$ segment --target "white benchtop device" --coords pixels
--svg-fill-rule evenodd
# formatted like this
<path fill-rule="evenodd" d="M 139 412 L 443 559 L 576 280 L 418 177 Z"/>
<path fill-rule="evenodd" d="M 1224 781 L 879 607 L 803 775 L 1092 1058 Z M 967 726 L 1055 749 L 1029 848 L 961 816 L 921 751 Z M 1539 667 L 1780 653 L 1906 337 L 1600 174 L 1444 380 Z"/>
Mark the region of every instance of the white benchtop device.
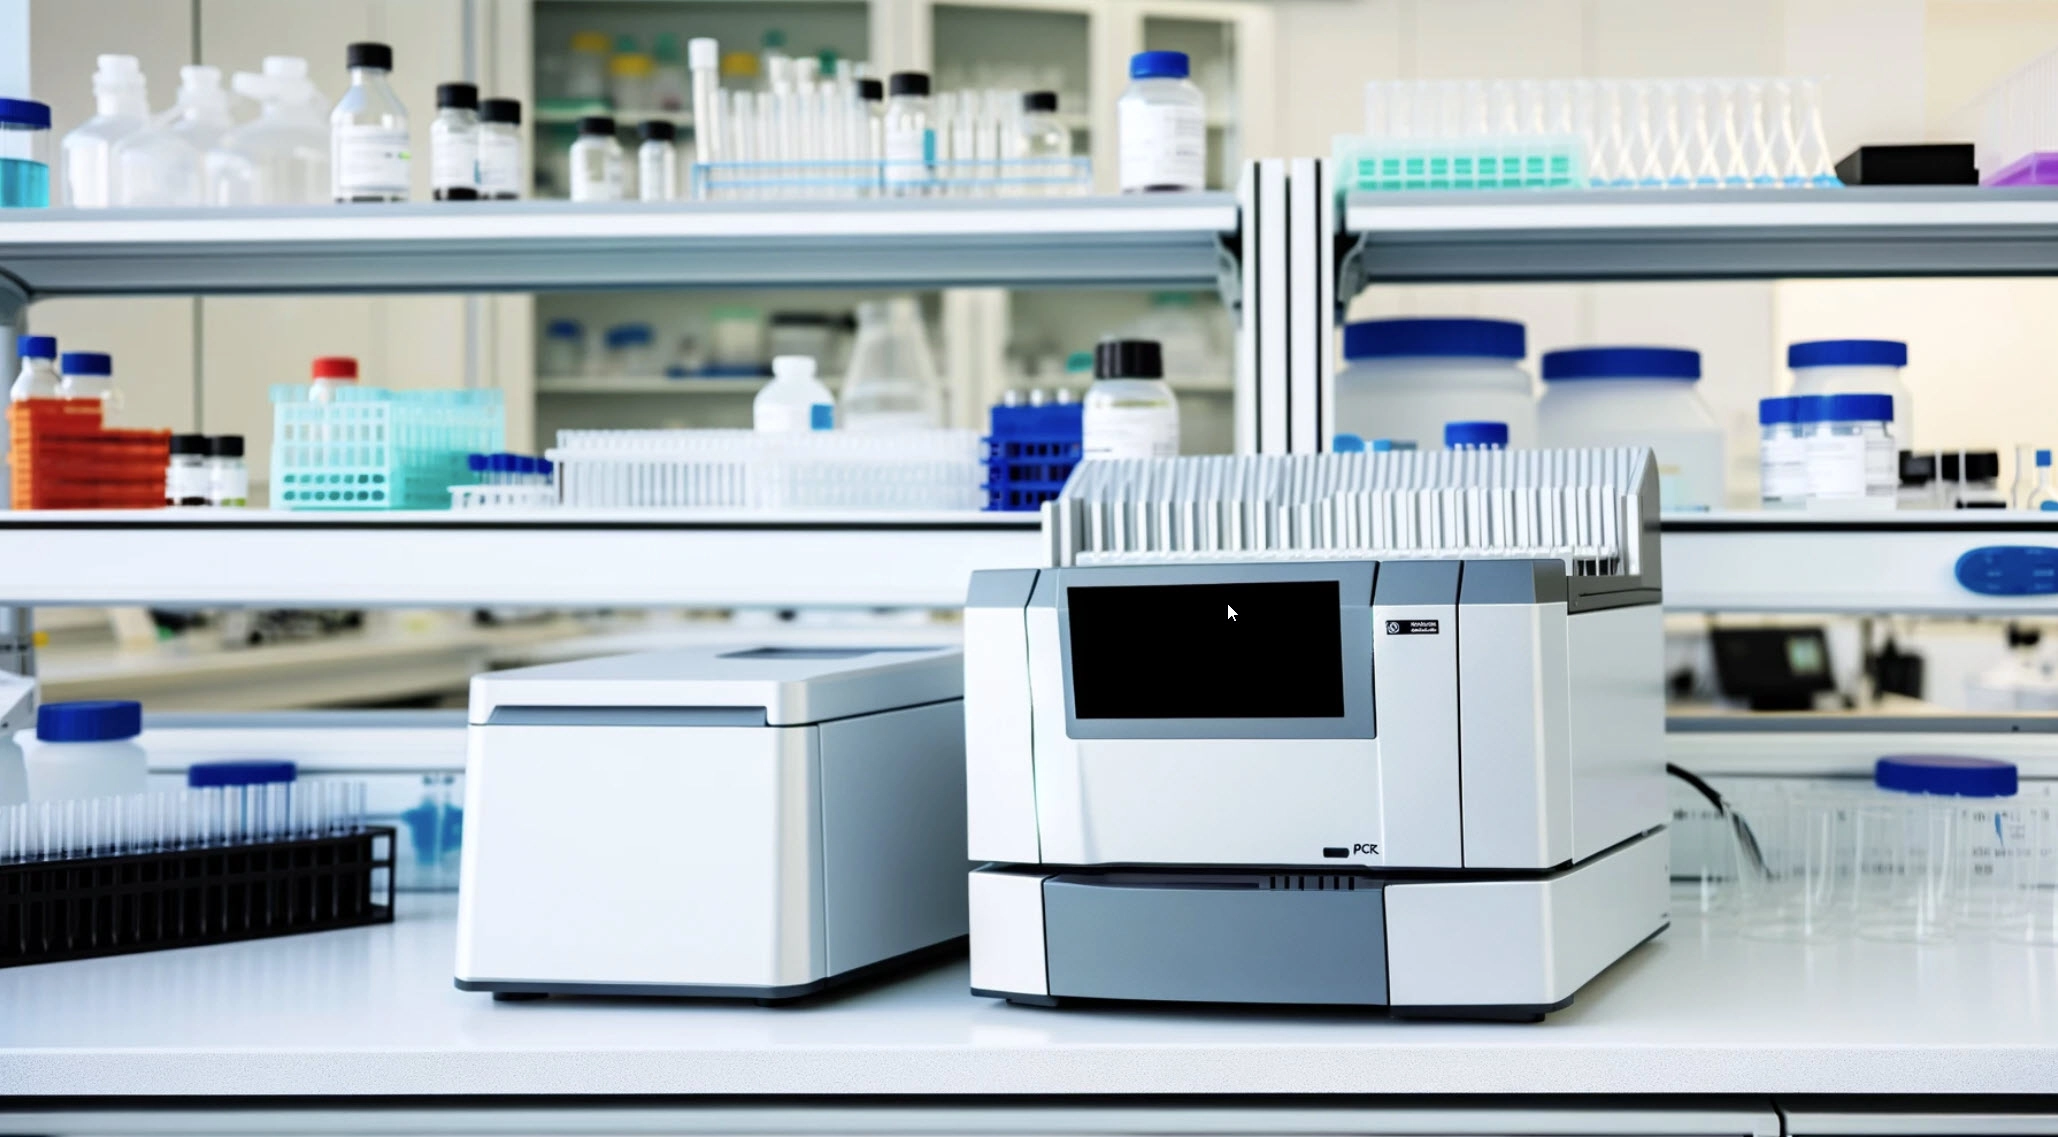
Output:
<path fill-rule="evenodd" d="M 1083 465 L 1047 517 L 1056 565 L 975 573 L 965 615 L 970 855 L 989 864 L 971 873 L 971 984 L 976 993 L 1045 1005 L 1080 999 L 1381 1006 L 1416 1017 L 1540 1018 L 1670 921 L 1655 480 L 1647 452 L 1529 452 L 1182 459 Z M 1257 501 L 1221 487 L 1261 486 Z"/>
<path fill-rule="evenodd" d="M 473 679 L 455 977 L 457 986 L 511 999 L 556 994 L 631 994 L 792 999 L 951 944 L 966 934 L 962 659 L 956 648 L 743 646 L 663 651 L 498 672 Z"/>

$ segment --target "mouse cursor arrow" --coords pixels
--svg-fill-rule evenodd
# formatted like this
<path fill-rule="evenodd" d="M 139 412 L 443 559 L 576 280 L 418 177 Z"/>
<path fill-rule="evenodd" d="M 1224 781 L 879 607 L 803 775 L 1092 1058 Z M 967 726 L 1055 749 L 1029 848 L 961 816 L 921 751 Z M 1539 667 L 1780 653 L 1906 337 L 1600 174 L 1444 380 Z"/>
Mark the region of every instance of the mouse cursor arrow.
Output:
<path fill-rule="evenodd" d="M 1238 614 L 1232 606 L 1227 606 L 1227 616 L 1228 620 L 1233 621 L 1237 620 Z"/>

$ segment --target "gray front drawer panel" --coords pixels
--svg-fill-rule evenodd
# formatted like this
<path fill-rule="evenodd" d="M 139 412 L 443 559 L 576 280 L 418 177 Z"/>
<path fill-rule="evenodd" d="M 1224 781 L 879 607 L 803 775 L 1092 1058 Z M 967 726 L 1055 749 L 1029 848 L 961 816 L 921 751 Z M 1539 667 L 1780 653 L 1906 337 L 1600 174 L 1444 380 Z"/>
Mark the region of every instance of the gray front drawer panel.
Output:
<path fill-rule="evenodd" d="M 1047 968 L 1051 995 L 1061 997 L 1256 1003 L 1380 1005 L 1386 1001 L 1382 892 L 1375 887 L 1335 891 L 1113 884 L 1058 877 L 1044 884 Z"/>

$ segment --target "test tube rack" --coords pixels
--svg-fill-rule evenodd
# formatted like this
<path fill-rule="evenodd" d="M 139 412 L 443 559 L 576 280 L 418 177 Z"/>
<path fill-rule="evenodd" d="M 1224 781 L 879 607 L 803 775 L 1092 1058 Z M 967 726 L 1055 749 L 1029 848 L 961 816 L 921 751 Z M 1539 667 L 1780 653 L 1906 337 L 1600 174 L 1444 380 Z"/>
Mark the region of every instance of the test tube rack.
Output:
<path fill-rule="evenodd" d="M 391 922 L 394 915 L 394 828 L 370 825 L 347 832 L 250 843 L 205 845 L 0 863 L 0 968 L 236 941 Z"/>

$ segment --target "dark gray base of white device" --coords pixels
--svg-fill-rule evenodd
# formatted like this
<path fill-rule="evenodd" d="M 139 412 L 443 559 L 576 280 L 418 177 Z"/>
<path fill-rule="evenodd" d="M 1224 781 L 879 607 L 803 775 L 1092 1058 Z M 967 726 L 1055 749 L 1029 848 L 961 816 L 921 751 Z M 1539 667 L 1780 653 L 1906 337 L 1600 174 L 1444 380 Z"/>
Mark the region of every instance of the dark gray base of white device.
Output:
<path fill-rule="evenodd" d="M 531 981 L 479 981 L 454 979 L 457 989 L 470 992 L 490 992 L 497 1002 L 535 1001 L 552 996 L 595 997 L 639 997 L 677 999 L 746 1000 L 769 1006 L 798 1002 L 837 988 L 842 988 L 964 954 L 968 939 L 962 936 L 840 973 L 800 984 L 770 986 Z"/>

